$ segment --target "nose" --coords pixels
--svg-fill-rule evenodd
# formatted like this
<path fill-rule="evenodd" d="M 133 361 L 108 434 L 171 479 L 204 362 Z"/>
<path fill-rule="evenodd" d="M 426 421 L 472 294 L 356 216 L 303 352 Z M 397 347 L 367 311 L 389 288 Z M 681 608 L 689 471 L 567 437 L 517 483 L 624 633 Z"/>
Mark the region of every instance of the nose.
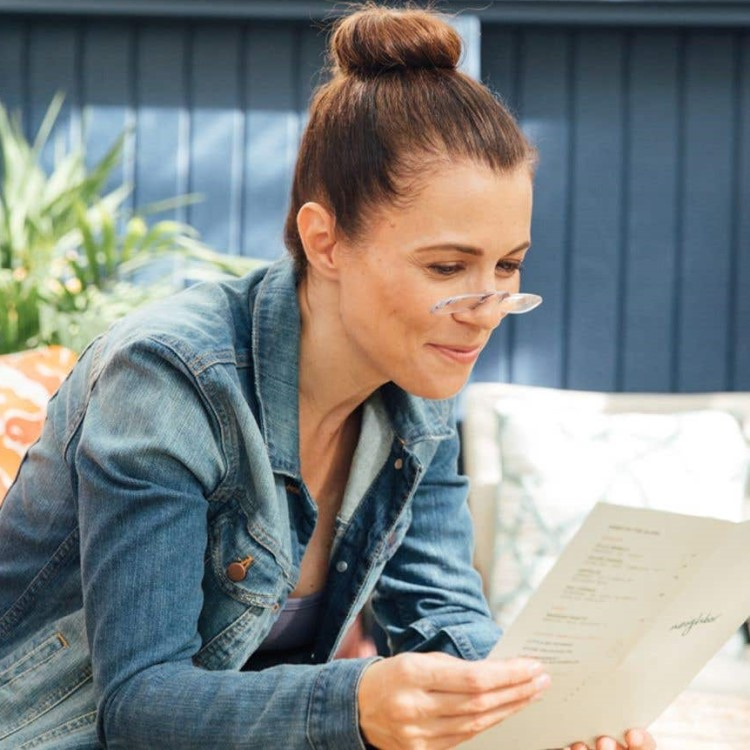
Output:
<path fill-rule="evenodd" d="M 491 331 L 498 327 L 507 313 L 502 310 L 495 300 L 491 300 L 488 304 L 482 304 L 472 309 L 459 312 L 453 313 L 452 317 L 457 321 L 473 325 L 481 328 L 485 330 Z"/>

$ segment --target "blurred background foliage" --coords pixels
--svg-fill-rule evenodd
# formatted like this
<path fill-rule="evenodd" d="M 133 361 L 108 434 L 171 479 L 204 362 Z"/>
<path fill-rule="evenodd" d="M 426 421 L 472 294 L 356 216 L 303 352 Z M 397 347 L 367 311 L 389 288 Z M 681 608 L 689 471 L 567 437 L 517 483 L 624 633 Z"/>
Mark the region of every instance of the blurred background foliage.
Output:
<path fill-rule="evenodd" d="M 126 134 L 121 134 L 98 163 L 87 169 L 84 147 L 68 148 L 55 141 L 53 167 L 48 172 L 43 168 L 41 156 L 49 140 L 64 99 L 59 94 L 54 97 L 32 143 L 27 140 L 18 116 L 11 116 L 0 103 L 0 354 L 47 344 L 60 344 L 78 351 L 113 322 L 142 304 L 174 292 L 192 281 L 223 276 L 240 276 L 266 262 L 253 259 L 219 254 L 201 242 L 196 231 L 187 224 L 171 220 L 149 221 L 149 216 L 198 199 L 194 196 L 179 196 L 131 213 L 125 206 L 132 187 L 124 183 L 104 192 L 121 160 Z"/>

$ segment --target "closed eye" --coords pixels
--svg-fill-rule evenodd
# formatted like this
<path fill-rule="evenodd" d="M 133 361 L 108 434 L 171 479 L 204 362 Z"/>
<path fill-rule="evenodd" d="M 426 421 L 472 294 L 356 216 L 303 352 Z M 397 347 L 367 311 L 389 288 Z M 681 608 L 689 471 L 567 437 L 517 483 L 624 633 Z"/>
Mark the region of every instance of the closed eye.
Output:
<path fill-rule="evenodd" d="M 522 271 L 524 267 L 522 262 L 513 260 L 503 260 L 498 263 L 496 267 L 501 274 L 508 276 Z"/>
<path fill-rule="evenodd" d="M 462 270 L 464 266 L 460 263 L 437 263 L 428 265 L 429 270 L 437 275 L 447 277 L 454 275 Z"/>

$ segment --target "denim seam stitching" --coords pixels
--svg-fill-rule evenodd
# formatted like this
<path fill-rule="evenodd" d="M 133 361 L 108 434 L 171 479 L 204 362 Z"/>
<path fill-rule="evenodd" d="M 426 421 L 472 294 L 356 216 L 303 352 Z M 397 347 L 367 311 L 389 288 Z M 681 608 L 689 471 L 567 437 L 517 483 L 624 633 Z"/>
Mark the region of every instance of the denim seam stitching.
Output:
<path fill-rule="evenodd" d="M 7 731 L 5 735 L 0 735 L 0 740 L 9 736 L 42 716 L 71 695 L 92 679 L 92 668 L 89 663 L 85 667 L 77 672 L 72 685 L 59 688 L 51 693 L 43 703 L 35 705 L 35 712 L 31 713 L 25 715 L 20 723 L 6 727 Z"/>
<path fill-rule="evenodd" d="M 231 463 L 227 458 L 227 430 L 213 400 L 208 397 L 202 377 L 209 367 L 204 368 L 199 373 L 193 370 L 176 349 L 169 343 L 153 336 L 148 336 L 147 340 L 158 347 L 162 347 L 170 352 L 177 360 L 179 364 L 183 367 L 202 396 L 202 400 L 207 410 L 212 416 L 219 429 L 221 444 L 221 453 L 224 465 L 222 469 L 222 475 L 217 485 L 210 494 L 214 498 L 220 494 L 223 488 L 228 486 L 230 478 L 233 474 Z M 216 361 L 211 367 L 216 366 Z"/>
<path fill-rule="evenodd" d="M 4 687 L 9 686 L 22 677 L 26 676 L 30 672 L 45 664 L 57 654 L 61 649 L 68 648 L 63 643 L 60 637 L 61 633 L 56 633 L 46 638 L 17 660 L 0 673 L 0 683 Z M 3 676 L 29 661 L 31 663 L 6 681 L 3 680 Z M 48 653 L 39 661 L 34 660 L 35 655 L 44 650 Z M 49 649 L 56 641 L 59 645 L 55 648 Z"/>
<path fill-rule="evenodd" d="M 29 750 L 42 744 L 47 741 L 68 733 L 69 731 L 76 730 L 82 727 L 88 726 L 94 723 L 98 712 L 95 709 L 70 720 L 59 726 L 25 742 L 18 750 Z"/>
<path fill-rule="evenodd" d="M 308 707 L 307 718 L 305 728 L 305 734 L 307 741 L 311 748 L 316 749 L 318 746 L 313 737 L 313 726 L 315 719 L 315 705 L 318 699 L 317 694 L 320 689 L 319 683 L 326 678 L 325 669 L 321 669 L 316 677 L 312 687 Z"/>
<path fill-rule="evenodd" d="M 13 604 L 0 619 L 0 635 L 6 635 L 18 621 L 26 608 L 34 599 L 43 585 L 59 570 L 59 563 L 63 562 L 71 552 L 77 549 L 78 535 L 79 531 L 76 526 L 61 543 L 47 562 Z"/>
<path fill-rule="evenodd" d="M 224 649 L 224 643 L 227 638 L 234 638 L 236 633 L 247 629 L 247 625 L 246 620 L 253 617 L 255 613 L 251 613 L 250 607 L 255 605 L 248 605 L 245 610 L 226 627 L 214 636 L 210 641 L 200 648 L 194 658 L 202 662 L 202 656 L 212 656 L 221 649 Z"/>

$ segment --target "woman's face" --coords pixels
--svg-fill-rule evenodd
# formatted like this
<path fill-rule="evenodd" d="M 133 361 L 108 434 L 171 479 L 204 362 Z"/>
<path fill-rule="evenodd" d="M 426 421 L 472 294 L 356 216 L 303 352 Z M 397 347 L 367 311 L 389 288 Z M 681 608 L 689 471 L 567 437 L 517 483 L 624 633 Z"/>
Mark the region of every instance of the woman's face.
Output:
<path fill-rule="evenodd" d="M 502 319 L 502 313 L 481 308 L 472 312 L 437 315 L 429 311 L 436 302 L 450 296 L 496 289 L 517 292 L 520 286 L 520 267 L 531 241 L 532 181 L 528 169 L 522 168 L 512 174 L 499 175 L 483 166 L 461 162 L 436 171 L 406 207 L 383 207 L 370 219 L 365 237 L 355 245 L 347 246 L 339 257 L 340 311 L 344 331 L 358 359 L 379 381 L 392 381 L 414 395 L 435 399 L 451 397 L 464 385 L 479 354 Z"/>

